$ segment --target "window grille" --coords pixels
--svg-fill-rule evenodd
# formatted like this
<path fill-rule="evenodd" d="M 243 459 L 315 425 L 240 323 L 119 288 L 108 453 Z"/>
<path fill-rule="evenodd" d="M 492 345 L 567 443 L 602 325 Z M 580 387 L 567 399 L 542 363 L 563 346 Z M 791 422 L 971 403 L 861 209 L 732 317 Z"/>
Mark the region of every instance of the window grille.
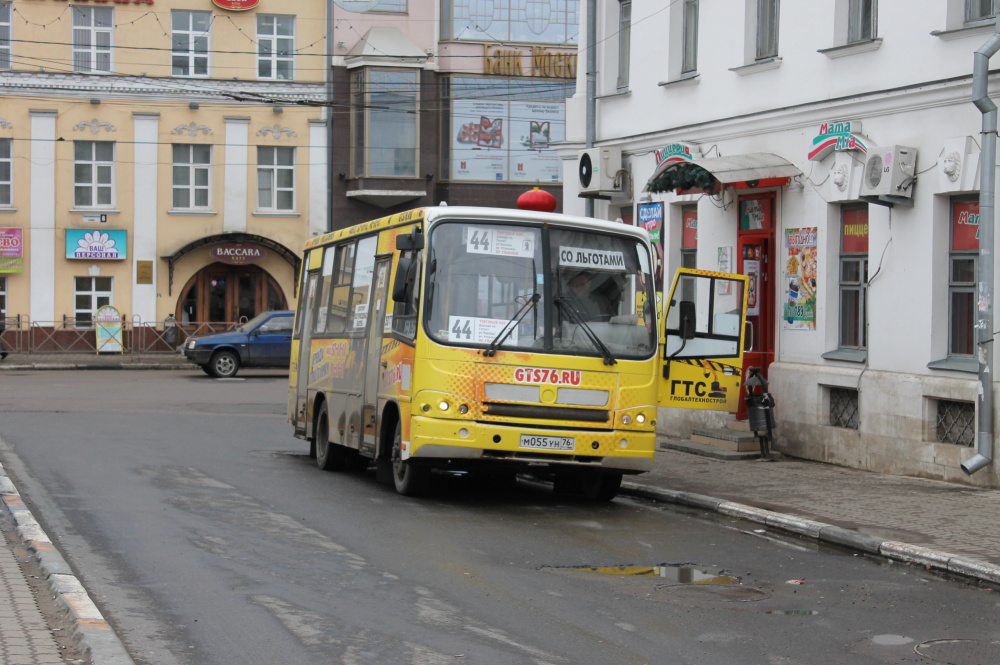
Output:
<path fill-rule="evenodd" d="M 974 445 L 976 429 L 975 412 L 975 403 L 947 400 L 937 400 L 936 437 L 938 442 L 970 447 Z"/>
<path fill-rule="evenodd" d="M 833 426 L 857 430 L 860 424 L 859 401 L 859 394 L 857 390 L 846 388 L 830 387 L 830 424 Z"/>

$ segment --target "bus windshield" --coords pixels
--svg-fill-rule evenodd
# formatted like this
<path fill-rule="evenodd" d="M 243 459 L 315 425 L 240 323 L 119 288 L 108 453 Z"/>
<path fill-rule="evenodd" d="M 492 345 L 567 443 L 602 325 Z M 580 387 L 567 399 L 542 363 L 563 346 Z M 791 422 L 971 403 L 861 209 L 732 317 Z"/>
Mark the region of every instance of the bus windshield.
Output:
<path fill-rule="evenodd" d="M 425 324 L 428 336 L 442 344 L 603 357 L 608 365 L 619 359 L 646 359 L 655 349 L 655 314 L 650 259 L 646 246 L 631 236 L 551 226 L 545 235 L 538 226 L 450 221 L 435 226 L 430 234 L 426 277 Z"/>

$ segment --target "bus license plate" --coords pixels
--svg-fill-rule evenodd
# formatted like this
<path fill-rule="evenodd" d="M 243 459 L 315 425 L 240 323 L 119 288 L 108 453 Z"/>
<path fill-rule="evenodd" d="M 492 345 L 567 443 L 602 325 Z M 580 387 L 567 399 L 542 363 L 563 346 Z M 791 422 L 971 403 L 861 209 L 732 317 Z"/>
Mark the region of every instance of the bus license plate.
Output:
<path fill-rule="evenodd" d="M 561 437 L 530 435 L 520 434 L 519 448 L 523 449 L 546 450 L 571 451 L 575 450 L 575 439 L 572 437 Z"/>

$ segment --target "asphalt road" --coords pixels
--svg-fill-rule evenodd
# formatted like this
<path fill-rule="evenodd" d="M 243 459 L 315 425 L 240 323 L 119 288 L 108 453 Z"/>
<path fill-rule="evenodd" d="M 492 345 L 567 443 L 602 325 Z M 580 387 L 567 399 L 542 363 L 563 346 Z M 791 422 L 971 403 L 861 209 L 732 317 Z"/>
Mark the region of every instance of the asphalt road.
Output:
<path fill-rule="evenodd" d="M 46 531 L 52 536 L 137 662 L 164 665 L 314 663 L 434 665 L 459 662 L 490 664 L 688 663 L 771 664 L 928 663 L 960 643 L 930 643 L 937 638 L 1000 640 L 995 618 L 1000 594 L 925 571 L 755 532 L 759 526 L 693 511 L 667 510 L 623 497 L 605 506 L 556 496 L 545 486 L 523 482 L 511 490 L 487 490 L 468 477 L 441 477 L 431 498 L 401 498 L 369 473 L 330 474 L 319 471 L 305 455 L 307 443 L 292 438 L 284 417 L 287 377 L 276 371 L 243 371 L 237 379 L 215 380 L 195 370 L 163 372 L 9 372 L 0 383 L 0 458 Z M 622 575 L 580 569 L 653 565 L 656 575 Z M 711 584 L 685 583 L 703 575 L 724 577 Z"/>

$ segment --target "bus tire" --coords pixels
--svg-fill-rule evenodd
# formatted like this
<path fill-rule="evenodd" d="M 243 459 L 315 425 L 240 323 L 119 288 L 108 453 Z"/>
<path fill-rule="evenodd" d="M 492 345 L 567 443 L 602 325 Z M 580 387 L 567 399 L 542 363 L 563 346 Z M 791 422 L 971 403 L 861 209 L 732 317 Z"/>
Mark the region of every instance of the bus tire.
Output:
<path fill-rule="evenodd" d="M 318 468 L 325 471 L 340 471 L 344 469 L 347 450 L 329 441 L 329 421 L 327 404 L 323 401 L 317 414 L 314 435 L 315 457 Z"/>
<path fill-rule="evenodd" d="M 402 459 L 401 423 L 397 421 L 391 450 L 392 470 L 393 481 L 397 493 L 404 496 L 420 496 L 427 491 L 430 479 L 430 472 L 428 468 L 416 466 Z"/>
<path fill-rule="evenodd" d="M 580 482 L 584 495 L 589 499 L 602 502 L 609 502 L 617 496 L 621 486 L 623 473 L 614 471 L 595 470 L 585 470 L 580 477 Z"/>

